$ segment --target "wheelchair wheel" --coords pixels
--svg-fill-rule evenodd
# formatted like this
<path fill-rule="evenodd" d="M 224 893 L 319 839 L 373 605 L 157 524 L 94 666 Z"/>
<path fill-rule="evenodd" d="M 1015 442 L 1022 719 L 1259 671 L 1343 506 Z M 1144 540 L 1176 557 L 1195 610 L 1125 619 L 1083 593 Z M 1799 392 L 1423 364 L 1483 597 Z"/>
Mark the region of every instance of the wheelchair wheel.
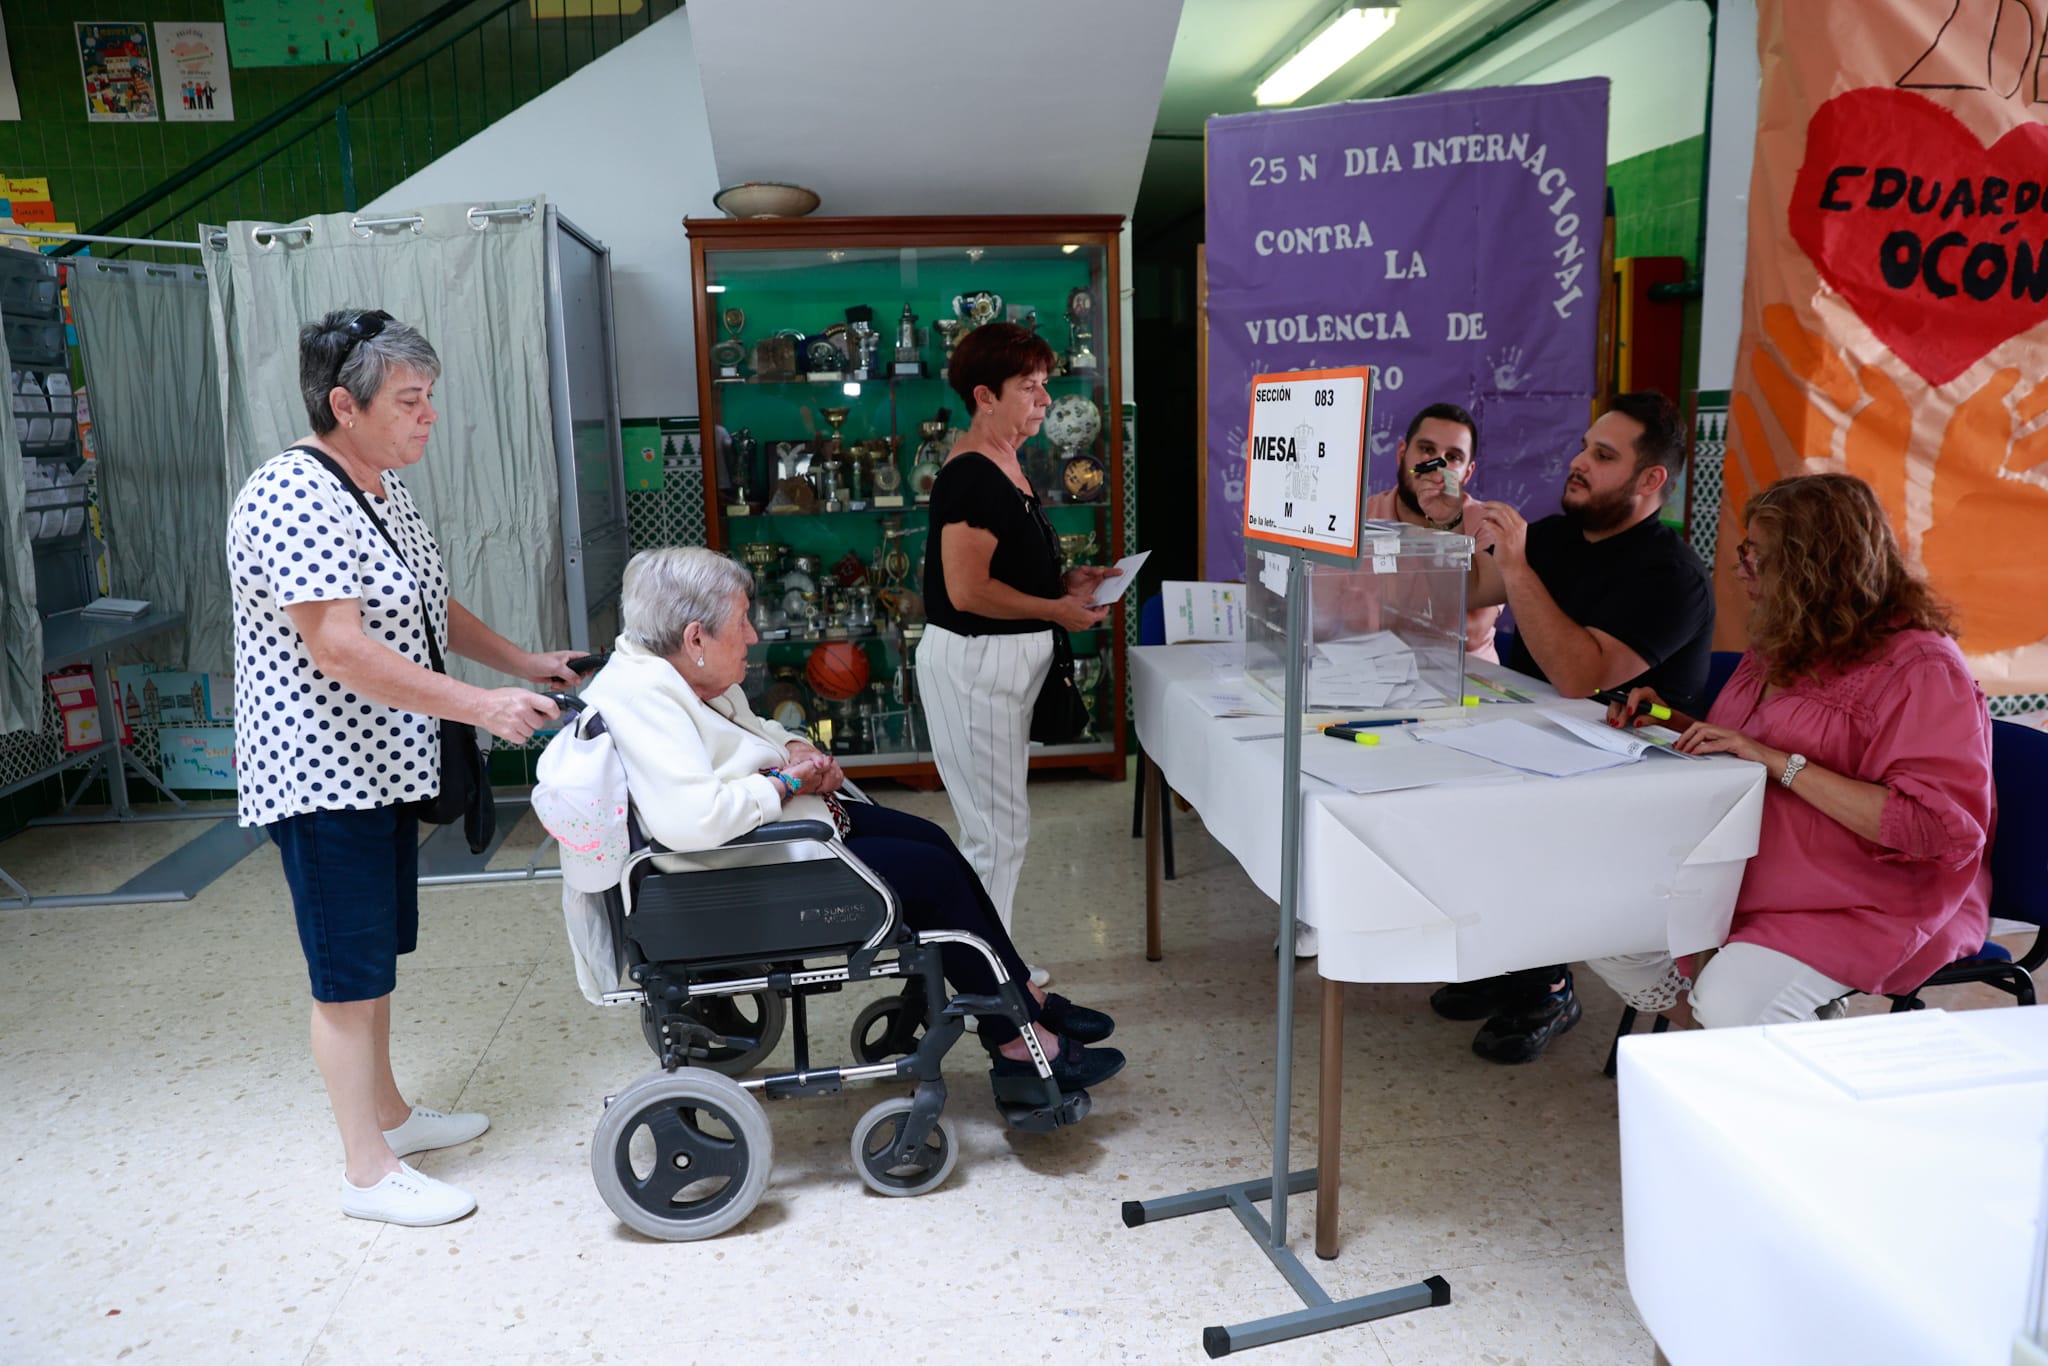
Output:
<path fill-rule="evenodd" d="M 856 1170 L 866 1186 L 883 1195 L 901 1197 L 922 1195 L 944 1183 L 958 1162 L 958 1151 L 953 1125 L 942 1116 L 908 1164 L 891 1165 L 890 1154 L 914 1105 L 910 1098 L 900 1097 L 881 1102 L 864 1114 L 854 1127 L 851 1146 Z"/>
<path fill-rule="evenodd" d="M 859 1012 L 852 1027 L 850 1044 L 852 1057 L 860 1064 L 873 1064 L 895 1057 L 908 1055 L 916 1050 L 918 1038 L 926 1023 L 922 999 L 901 994 L 881 998 L 870 1003 Z"/>
<path fill-rule="evenodd" d="M 725 1039 L 727 1044 L 711 1048 L 701 1057 L 688 1058 L 688 1065 L 702 1067 L 729 1077 L 744 1076 L 772 1054 L 785 1028 L 787 1001 L 773 990 L 733 997 L 709 997 L 693 1001 L 682 1010 Z M 658 1060 L 662 1055 L 662 1038 L 651 1007 L 642 1006 L 643 1034 Z"/>
<path fill-rule="evenodd" d="M 728 1078 L 697 1067 L 644 1075 L 615 1098 L 597 1125 L 591 1148 L 592 1173 L 599 1193 L 622 1223 L 649 1237 L 672 1242 L 710 1238 L 731 1229 L 753 1212 L 765 1189 L 773 1160 L 772 1137 L 761 1102 Z"/>

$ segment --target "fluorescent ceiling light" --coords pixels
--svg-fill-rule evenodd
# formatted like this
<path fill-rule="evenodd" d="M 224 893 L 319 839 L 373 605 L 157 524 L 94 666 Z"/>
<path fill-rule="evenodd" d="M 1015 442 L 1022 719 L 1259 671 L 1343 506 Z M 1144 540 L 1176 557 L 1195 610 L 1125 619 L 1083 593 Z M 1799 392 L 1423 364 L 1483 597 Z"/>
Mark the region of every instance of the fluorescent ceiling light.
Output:
<path fill-rule="evenodd" d="M 1255 103 L 1262 106 L 1290 104 L 1323 82 L 1393 27 L 1399 12 L 1396 7 L 1347 5 L 1324 27 L 1262 80 L 1254 92 Z"/>

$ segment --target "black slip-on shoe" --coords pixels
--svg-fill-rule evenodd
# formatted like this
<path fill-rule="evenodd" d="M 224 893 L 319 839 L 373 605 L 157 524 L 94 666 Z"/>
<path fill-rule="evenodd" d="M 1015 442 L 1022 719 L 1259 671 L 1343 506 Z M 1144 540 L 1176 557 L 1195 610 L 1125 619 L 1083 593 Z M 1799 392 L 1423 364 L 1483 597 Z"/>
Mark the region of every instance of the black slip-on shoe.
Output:
<path fill-rule="evenodd" d="M 1126 1064 L 1125 1056 L 1116 1048 L 1084 1047 L 1070 1039 L 1063 1039 L 1060 1051 L 1048 1059 L 1053 1079 L 1063 1093 L 1088 1089 L 1116 1075 Z M 1043 1099 L 1034 1093 L 1041 1083 L 1031 1059 L 1013 1059 L 991 1054 L 991 1080 L 998 1098 L 1008 1100 L 1013 1092 L 1028 1099 Z"/>
<path fill-rule="evenodd" d="M 1116 1023 L 1106 1013 L 1077 1005 L 1062 995 L 1049 992 L 1040 1009 L 1039 1022 L 1053 1032 L 1081 1045 L 1099 1044 L 1112 1035 Z"/>

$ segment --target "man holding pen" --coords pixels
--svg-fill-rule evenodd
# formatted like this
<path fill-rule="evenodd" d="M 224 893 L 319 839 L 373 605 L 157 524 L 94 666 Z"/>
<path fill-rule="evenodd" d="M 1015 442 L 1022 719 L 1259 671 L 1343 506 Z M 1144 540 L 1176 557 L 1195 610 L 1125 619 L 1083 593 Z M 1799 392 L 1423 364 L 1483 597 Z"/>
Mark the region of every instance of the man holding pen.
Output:
<path fill-rule="evenodd" d="M 1468 533 L 1487 532 L 1492 553 L 1475 555 L 1468 590 L 1468 609 L 1505 604 L 1514 616 L 1515 644 L 1503 661 L 1508 668 L 1545 679 L 1566 696 L 1586 697 L 1605 690 L 1650 687 L 1680 712 L 1703 713 L 1714 615 L 1709 570 L 1688 545 L 1657 518 L 1668 482 L 1684 457 L 1684 436 L 1678 412 L 1662 394 L 1620 394 L 1586 432 L 1582 448 L 1570 463 L 1559 514 L 1529 524 L 1508 504 L 1488 502 L 1466 515 Z M 1454 1020 L 1485 1019 L 1472 1045 L 1478 1055 L 1500 1063 L 1530 1062 L 1581 1018 L 1567 965 L 1553 965 L 1442 988 L 1431 997 L 1436 1012 Z"/>

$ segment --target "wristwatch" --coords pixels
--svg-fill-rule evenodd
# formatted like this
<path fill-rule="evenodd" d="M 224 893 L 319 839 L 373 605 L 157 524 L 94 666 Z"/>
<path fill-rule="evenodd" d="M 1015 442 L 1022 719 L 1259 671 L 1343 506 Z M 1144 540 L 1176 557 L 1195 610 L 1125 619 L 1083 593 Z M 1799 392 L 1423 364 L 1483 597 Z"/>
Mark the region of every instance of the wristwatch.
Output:
<path fill-rule="evenodd" d="M 1789 788 L 1793 785 L 1794 780 L 1807 764 L 1806 756 L 1795 753 L 1789 756 L 1779 779 L 1782 786 Z"/>

